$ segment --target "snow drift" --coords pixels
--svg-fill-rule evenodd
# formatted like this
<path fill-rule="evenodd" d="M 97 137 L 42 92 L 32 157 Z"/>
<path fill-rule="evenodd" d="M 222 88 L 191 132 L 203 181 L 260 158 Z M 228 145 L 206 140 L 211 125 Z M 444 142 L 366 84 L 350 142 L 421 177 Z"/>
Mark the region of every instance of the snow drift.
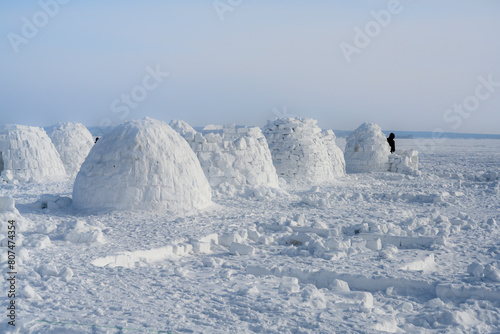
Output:
<path fill-rule="evenodd" d="M 237 127 L 233 126 L 217 127 L 209 127 L 215 129 L 197 132 L 184 121 L 172 121 L 175 128 L 186 140 L 196 154 L 211 186 L 215 189 L 222 185 L 238 188 L 247 186 L 254 187 L 261 187 L 279 188 L 278 178 L 266 140 L 261 131 L 258 127 Z"/>
<path fill-rule="evenodd" d="M 0 171 L 2 178 L 6 180 L 29 181 L 38 181 L 50 177 L 57 177 L 66 176 L 65 168 L 55 147 L 43 128 L 19 125 L 5 125 L 0 127 Z"/>
<path fill-rule="evenodd" d="M 323 133 L 320 128 L 316 125 L 317 121 L 312 119 L 298 118 L 279 118 L 268 122 L 263 131 L 267 139 L 273 160 L 275 166 L 279 176 L 284 178 L 288 182 L 294 184 L 304 184 L 319 183 L 331 181 L 337 177 L 345 174 L 344 167 L 344 158 L 341 151 L 335 144 L 335 136 L 331 130 Z"/>
<path fill-rule="evenodd" d="M 58 123 L 47 130 L 47 134 L 51 139 L 61 158 L 68 176 L 75 177 L 79 170 L 83 162 L 94 144 L 93 137 L 87 128 L 82 123 L 69 123 Z"/>
<path fill-rule="evenodd" d="M 164 210 L 181 211 L 205 208 L 211 204 L 211 189 L 195 155 L 183 138 L 164 122 L 147 118 L 124 123 L 100 139 L 93 147 L 77 175 L 73 190 L 73 202 L 76 207 L 84 209 L 99 208 L 105 209 Z"/>

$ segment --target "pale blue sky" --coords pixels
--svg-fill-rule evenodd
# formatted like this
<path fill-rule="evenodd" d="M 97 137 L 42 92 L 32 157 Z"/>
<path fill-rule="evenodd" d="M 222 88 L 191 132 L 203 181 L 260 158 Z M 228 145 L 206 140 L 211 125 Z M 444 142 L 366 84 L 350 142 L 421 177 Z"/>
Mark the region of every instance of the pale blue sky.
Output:
<path fill-rule="evenodd" d="M 148 116 L 167 121 L 178 117 L 196 126 L 212 123 L 229 123 L 261 125 L 286 110 L 288 114 L 314 118 L 322 128 L 353 129 L 365 121 L 377 122 L 383 129 L 432 131 L 438 128 L 448 132 L 500 133 L 500 19 L 500 0 L 460 1 L 401 0 L 398 14 L 391 14 L 391 22 L 373 34 L 368 45 L 352 56 L 349 64 L 339 45 L 343 42 L 354 46 L 355 27 L 363 29 L 376 21 L 370 11 L 387 10 L 390 1 L 367 0 L 363 1 L 255 1 L 244 0 L 220 18 L 211 1 L 72 1 L 63 5 L 34 36 L 13 48 L 13 34 L 23 38 L 24 17 L 32 24 L 36 18 L 43 24 L 44 16 L 39 1 L 3 2 L 0 6 L 0 102 L 1 124 L 51 125 L 60 121 L 78 121 L 90 126 L 105 121 L 117 124 L 122 120 Z M 160 84 L 147 79 L 151 91 L 143 90 L 143 80 L 148 74 L 148 67 L 170 73 Z M 480 76 L 498 82 L 498 86 L 478 88 L 481 99 L 475 98 Z M 133 108 L 127 105 L 121 95 L 133 93 L 139 99 Z M 446 111 L 465 100 L 471 112 Z M 142 100 L 140 93 L 145 91 L 148 95 Z M 57 0 L 41 0 L 48 3 Z"/>

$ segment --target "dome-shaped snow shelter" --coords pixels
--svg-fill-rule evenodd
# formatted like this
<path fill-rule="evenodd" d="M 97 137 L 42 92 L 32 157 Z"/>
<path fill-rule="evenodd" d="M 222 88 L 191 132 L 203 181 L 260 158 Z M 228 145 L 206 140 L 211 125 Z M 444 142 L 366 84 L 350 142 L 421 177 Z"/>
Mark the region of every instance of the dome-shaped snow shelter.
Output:
<path fill-rule="evenodd" d="M 182 136 L 185 136 L 186 133 L 196 133 L 197 131 L 186 122 L 182 120 L 176 120 L 178 119 L 174 120 L 173 120 L 169 123 L 170 127 L 171 127 Z"/>
<path fill-rule="evenodd" d="M 85 209 L 157 210 L 184 211 L 194 209 L 202 209 L 211 205 L 211 189 L 198 161 L 193 151 L 182 137 L 164 122 L 146 118 L 146 119 L 126 122 L 117 127 L 111 132 L 103 136 L 94 146 L 82 165 L 74 183 L 73 200 L 75 207 Z"/>
<path fill-rule="evenodd" d="M 264 128 L 263 132 L 268 142 L 275 167 L 279 176 L 284 178 L 288 183 L 299 185 L 306 185 L 317 184 L 334 180 L 336 176 L 340 176 L 344 174 L 343 158 L 341 156 L 339 151 L 334 148 L 336 145 L 332 136 L 333 132 L 323 134 L 320 128 L 316 125 L 317 121 L 312 119 L 300 118 L 279 118 L 268 122 Z"/>
<path fill-rule="evenodd" d="M 179 121 L 170 123 L 177 126 L 173 129 L 181 133 L 196 154 L 211 186 L 215 189 L 222 185 L 230 185 L 236 188 L 240 188 L 245 186 L 279 188 L 278 178 L 266 140 L 259 127 L 211 126 L 211 130 L 205 130 L 197 132 L 185 122 Z"/>
<path fill-rule="evenodd" d="M 62 162 L 58 153 L 50 139 L 42 128 L 20 125 L 5 125 L 0 127 L 0 173 L 3 179 L 8 181 L 12 180 L 25 181 L 40 181 L 47 178 L 58 177 L 65 177 L 66 173 Z"/>
<path fill-rule="evenodd" d="M 388 171 L 388 161 L 390 153 L 390 147 L 385 136 L 382 132 L 380 127 L 376 124 L 366 122 L 361 125 L 352 133 L 348 137 L 346 141 L 345 153 L 346 169 L 348 173 L 356 173 L 371 172 Z"/>
<path fill-rule="evenodd" d="M 47 133 L 51 139 L 54 145 L 59 153 L 67 174 L 72 177 L 76 176 L 76 175 L 89 152 L 94 144 L 92 135 L 84 125 L 80 123 L 69 123 L 59 123 L 47 129 Z"/>
<path fill-rule="evenodd" d="M 341 177 L 346 175 L 346 166 L 343 151 L 337 146 L 336 141 L 336 137 L 333 130 L 326 130 L 321 133 L 322 140 L 325 146 L 326 146 L 329 157 L 330 157 L 335 177 Z"/>

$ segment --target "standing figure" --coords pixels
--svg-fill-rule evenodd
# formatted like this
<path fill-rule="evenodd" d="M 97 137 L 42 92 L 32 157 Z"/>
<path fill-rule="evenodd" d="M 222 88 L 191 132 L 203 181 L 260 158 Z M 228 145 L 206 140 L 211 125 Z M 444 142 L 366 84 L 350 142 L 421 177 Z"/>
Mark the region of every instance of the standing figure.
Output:
<path fill-rule="evenodd" d="M 390 133 L 389 138 L 388 136 L 387 141 L 389 144 L 391 149 L 390 152 L 393 153 L 395 152 L 395 143 L 394 139 L 395 137 L 394 133 Z"/>

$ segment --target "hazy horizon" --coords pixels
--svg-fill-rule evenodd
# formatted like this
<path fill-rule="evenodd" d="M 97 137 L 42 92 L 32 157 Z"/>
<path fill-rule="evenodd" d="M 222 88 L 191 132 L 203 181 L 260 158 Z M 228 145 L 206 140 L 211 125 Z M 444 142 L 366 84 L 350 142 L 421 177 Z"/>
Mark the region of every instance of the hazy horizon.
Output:
<path fill-rule="evenodd" d="M 196 127 L 211 124 L 235 124 L 263 126 L 268 120 L 278 116 L 297 116 L 317 119 L 320 128 L 353 130 L 365 121 L 377 123 L 384 129 L 398 129 L 402 131 L 439 131 L 457 133 L 500 134 L 500 40 L 494 37 L 500 26 L 498 15 L 500 2 L 489 0 L 479 2 L 385 1 L 344 2 L 277 1 L 270 4 L 262 1 L 243 1 L 141 2 L 44 0 L 3 4 L 0 19 L 1 48 L 0 61 L 4 65 L 0 79 L 1 124 L 11 123 L 42 126 L 68 121 L 81 122 L 89 127 L 104 124 L 117 125 L 123 121 L 147 116 L 168 122 L 173 119 L 181 119 Z"/>

